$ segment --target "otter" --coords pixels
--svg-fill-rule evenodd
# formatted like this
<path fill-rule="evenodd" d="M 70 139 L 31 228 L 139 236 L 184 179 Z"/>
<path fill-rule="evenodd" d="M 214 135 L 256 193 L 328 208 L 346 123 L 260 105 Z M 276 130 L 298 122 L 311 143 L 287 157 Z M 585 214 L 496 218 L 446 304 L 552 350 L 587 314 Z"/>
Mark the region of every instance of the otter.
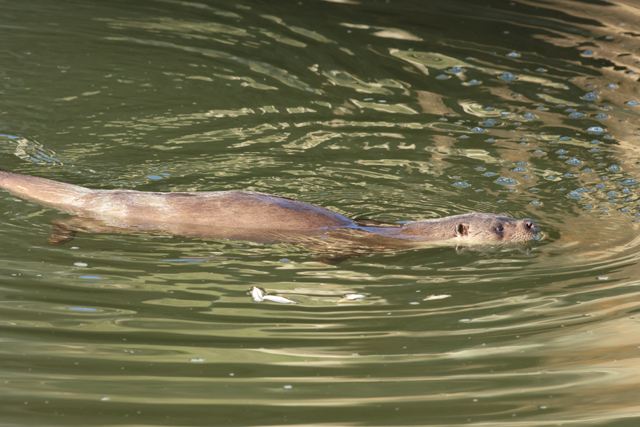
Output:
<path fill-rule="evenodd" d="M 0 187 L 19 197 L 58 209 L 74 216 L 70 218 L 54 221 L 54 233 L 50 239 L 50 243 L 61 243 L 73 239 L 77 231 L 96 232 L 148 232 L 196 237 L 246 240 L 259 242 L 280 241 L 303 241 L 310 237 L 325 239 L 339 230 L 337 243 L 356 238 L 361 242 L 371 242 L 374 237 L 378 246 L 406 246 L 413 242 L 446 242 L 453 245 L 510 243 L 537 240 L 541 234 L 533 219 L 514 219 L 502 214 L 472 212 L 443 218 L 414 221 L 402 224 L 362 219 L 353 219 L 322 207 L 288 198 L 259 192 L 239 191 L 197 192 L 147 192 L 128 190 L 99 190 L 32 176 L 0 170 Z"/>

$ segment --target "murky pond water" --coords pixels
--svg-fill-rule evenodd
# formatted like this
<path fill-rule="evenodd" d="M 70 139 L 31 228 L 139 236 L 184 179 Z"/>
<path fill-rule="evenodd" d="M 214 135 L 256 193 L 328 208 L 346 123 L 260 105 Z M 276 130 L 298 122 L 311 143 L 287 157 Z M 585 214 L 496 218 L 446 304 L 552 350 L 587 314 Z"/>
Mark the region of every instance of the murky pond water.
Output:
<path fill-rule="evenodd" d="M 35 1 L 2 3 L 0 89 L 0 168 L 95 188 L 155 191 L 256 190 L 311 202 L 353 217 L 396 222 L 480 211 L 535 218 L 545 235 L 532 249 L 436 248 L 364 255 L 339 262 L 326 262 L 305 246 L 134 234 L 80 234 L 67 245 L 47 246 L 52 221 L 65 215 L 1 192 L 0 335 L 0 425 L 129 425 L 590 425 L 635 426 L 640 418 L 640 283 L 639 276 L 640 85 L 640 11 L 635 1 L 282 1 Z M 292 299 L 300 304 L 279 304 L 277 297 Z M 254 286 L 272 299 L 255 298 Z"/>

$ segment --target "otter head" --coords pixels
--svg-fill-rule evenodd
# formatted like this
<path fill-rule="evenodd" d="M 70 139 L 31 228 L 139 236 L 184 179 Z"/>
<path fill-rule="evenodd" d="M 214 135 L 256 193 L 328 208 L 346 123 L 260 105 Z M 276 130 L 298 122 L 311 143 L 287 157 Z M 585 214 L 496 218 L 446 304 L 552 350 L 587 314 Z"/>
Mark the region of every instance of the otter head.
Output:
<path fill-rule="evenodd" d="M 502 214 L 480 213 L 472 212 L 468 214 L 449 217 L 454 221 L 456 237 L 474 243 L 501 243 L 522 242 L 539 238 L 539 230 L 535 222 L 531 219 L 514 219 Z"/>
<path fill-rule="evenodd" d="M 502 214 L 470 212 L 472 213 L 436 219 L 432 219 L 410 222 L 403 226 L 398 235 L 414 240 L 445 241 L 460 241 L 466 244 L 487 244 L 523 242 L 539 238 L 539 230 L 533 219 L 514 219 Z"/>

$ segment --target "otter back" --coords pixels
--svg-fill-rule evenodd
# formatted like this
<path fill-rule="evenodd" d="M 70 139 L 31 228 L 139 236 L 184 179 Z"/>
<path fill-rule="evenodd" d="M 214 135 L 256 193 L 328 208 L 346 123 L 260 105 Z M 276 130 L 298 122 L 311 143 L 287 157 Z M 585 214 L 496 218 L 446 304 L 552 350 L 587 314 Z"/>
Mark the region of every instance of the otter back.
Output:
<path fill-rule="evenodd" d="M 185 223 L 203 226 L 249 228 L 289 229 L 300 230 L 350 226 L 354 225 L 353 221 L 342 215 L 314 205 L 282 197 L 254 192 L 231 191 L 219 192 L 176 192 L 172 193 L 144 192 L 125 190 L 95 190 L 42 178 L 34 177 L 0 170 L 0 186 L 15 195 L 33 201 L 58 208 L 65 212 L 88 218 L 100 219 L 110 223 L 125 223 L 134 226 L 149 223 Z"/>

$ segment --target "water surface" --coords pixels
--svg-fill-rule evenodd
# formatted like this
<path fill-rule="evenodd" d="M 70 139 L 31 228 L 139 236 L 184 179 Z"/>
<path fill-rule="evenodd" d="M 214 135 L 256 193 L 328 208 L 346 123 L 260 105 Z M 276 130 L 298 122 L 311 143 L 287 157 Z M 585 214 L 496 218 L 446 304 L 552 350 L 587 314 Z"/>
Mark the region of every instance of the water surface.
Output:
<path fill-rule="evenodd" d="M 51 221 L 65 215 L 4 193 L 0 195 L 3 261 L 0 267 L 0 406 L 2 425 L 238 425 L 587 425 L 636 426 L 640 414 L 638 244 L 638 182 L 640 171 L 638 9 L 634 1 L 370 1 L 167 1 L 2 1 L 0 92 L 0 168 L 95 188 L 158 191 L 254 190 L 277 194 L 317 204 L 353 217 L 400 221 L 439 217 L 475 210 L 534 218 L 546 236 L 530 250 L 435 248 L 363 256 L 328 264 L 305 246 L 145 235 L 82 234 L 65 246 L 48 246 Z M 255 286 L 300 304 L 252 301 L 250 290 Z M 342 300 L 350 293 L 363 294 L 364 299 Z"/>

